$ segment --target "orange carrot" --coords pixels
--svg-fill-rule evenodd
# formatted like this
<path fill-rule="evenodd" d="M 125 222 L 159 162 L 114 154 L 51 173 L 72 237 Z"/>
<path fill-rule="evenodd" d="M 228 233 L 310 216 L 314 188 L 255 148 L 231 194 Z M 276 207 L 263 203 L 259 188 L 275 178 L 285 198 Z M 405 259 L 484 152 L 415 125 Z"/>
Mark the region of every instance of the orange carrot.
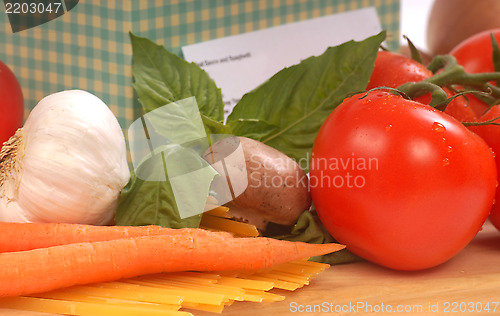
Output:
<path fill-rule="evenodd" d="M 138 237 L 88 243 L 77 243 L 18 252 L 0 253 L 0 297 L 32 294 L 70 286 L 118 280 L 153 273 L 186 271 L 251 270 L 265 268 L 278 264 L 313 256 L 321 255 L 342 249 L 344 246 L 337 244 L 311 244 L 278 240 L 267 238 L 217 238 L 199 236 L 193 231 L 188 234 Z"/>
<path fill-rule="evenodd" d="M 212 232 L 207 230 L 186 228 L 180 229 L 171 229 L 153 225 L 143 226 L 99 226 L 76 224 L 52 223 L 16 223 L 0 222 L 0 252 L 10 252 L 28 250 L 53 246 L 83 242 L 105 241 L 109 240 L 142 236 L 192 234 L 203 236 L 233 237 L 230 233 L 224 232 Z"/>

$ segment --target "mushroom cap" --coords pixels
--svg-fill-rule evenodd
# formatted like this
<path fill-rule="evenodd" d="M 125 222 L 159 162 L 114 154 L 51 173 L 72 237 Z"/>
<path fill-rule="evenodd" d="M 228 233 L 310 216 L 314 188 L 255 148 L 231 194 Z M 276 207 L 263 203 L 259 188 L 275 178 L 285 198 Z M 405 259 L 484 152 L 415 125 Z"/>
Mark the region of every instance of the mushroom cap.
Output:
<path fill-rule="evenodd" d="M 309 190 L 309 180 L 307 175 L 298 163 L 281 152 L 261 142 L 249 138 L 232 136 L 218 141 L 205 153 L 204 158 L 211 163 L 218 172 L 226 177 L 222 177 L 231 189 L 231 197 L 228 201 L 227 205 L 230 209 L 231 214 L 237 218 L 255 225 L 262 230 L 266 229 L 267 221 L 287 226 L 295 224 L 302 212 L 309 209 L 311 205 L 311 196 Z"/>

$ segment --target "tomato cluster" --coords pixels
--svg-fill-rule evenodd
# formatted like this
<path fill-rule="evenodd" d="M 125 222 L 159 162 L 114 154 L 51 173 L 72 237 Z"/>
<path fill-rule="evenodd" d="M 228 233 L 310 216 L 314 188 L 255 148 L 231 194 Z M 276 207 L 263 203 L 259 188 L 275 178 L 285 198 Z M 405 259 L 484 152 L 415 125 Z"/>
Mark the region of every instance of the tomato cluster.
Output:
<path fill-rule="evenodd" d="M 495 69 L 492 56 L 494 51 L 491 37 L 494 37 L 497 42 L 500 42 L 500 29 L 485 31 L 477 34 L 467 39 L 455 47 L 450 53 L 456 58 L 458 63 L 463 66 L 466 71 L 470 73 L 483 73 L 496 71 L 500 71 L 500 69 Z M 496 154 L 495 159 L 497 163 L 497 168 L 499 173 L 498 177 L 500 180 L 500 126 L 491 124 L 476 126 L 472 126 L 469 128 L 482 137 L 488 144 Z M 475 97 L 473 95 L 470 99 L 471 103 L 475 108 L 480 110 L 478 121 L 483 122 L 492 121 L 498 124 L 500 123 L 500 102 L 495 102 L 491 107 Z M 490 219 L 496 228 L 500 230 L 500 203 L 496 203 L 491 210 Z M 500 187 L 496 195 L 496 200 L 500 202 Z M 500 79 L 495 85 L 500 86 Z"/>
<path fill-rule="evenodd" d="M 449 101 L 434 108 L 430 92 L 421 92 L 412 97 L 376 87 L 400 88 L 409 83 L 431 82 L 436 73 L 416 61 L 395 53 L 380 51 L 366 92 L 345 99 L 330 115 L 321 128 L 313 146 L 310 173 L 313 202 L 323 224 L 336 240 L 347 245 L 352 252 L 375 263 L 398 270 L 417 270 L 433 267 L 447 261 L 463 249 L 474 237 L 488 218 L 500 229 L 500 210 L 494 200 L 500 200 L 497 178 L 500 171 L 500 125 L 477 125 L 477 123 L 497 119 L 500 124 L 500 105 L 489 106 L 479 99 L 474 99 L 467 94 L 461 95 L 453 86 L 442 86 L 442 91 Z M 465 43 L 458 51 L 475 51 L 462 61 L 457 52 L 457 62 L 474 64 L 472 58 L 491 59 L 491 49 L 482 56 L 472 44 Z M 477 72 L 495 72 L 491 63 L 491 68 L 476 68 Z M 351 179 L 354 185 L 348 186 L 345 179 Z M 475 72 L 465 66 L 467 72 Z"/>

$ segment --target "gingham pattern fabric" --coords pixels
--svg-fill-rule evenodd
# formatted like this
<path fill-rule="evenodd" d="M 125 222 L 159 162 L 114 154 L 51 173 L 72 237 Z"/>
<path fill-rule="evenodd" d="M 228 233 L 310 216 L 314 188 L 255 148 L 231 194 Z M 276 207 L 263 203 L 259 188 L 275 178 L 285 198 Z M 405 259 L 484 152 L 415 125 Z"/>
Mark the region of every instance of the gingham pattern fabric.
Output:
<path fill-rule="evenodd" d="M 0 13 L 0 59 L 10 67 L 19 79 L 25 97 L 26 113 L 42 98 L 51 93 L 67 89 L 83 89 L 95 94 L 108 104 L 125 130 L 141 112 L 132 88 L 131 62 L 132 56 L 129 32 L 148 38 L 180 55 L 182 46 L 221 37 L 228 36 L 369 6 L 376 6 L 383 27 L 388 31 L 389 37 L 387 45 L 392 49 L 396 49 L 399 41 L 399 0 L 281 0 L 267 1 L 247 0 L 243 1 L 215 0 L 168 1 L 158 0 L 139 1 L 135 0 L 111 1 L 81 0 L 74 8 L 58 18 L 36 27 L 13 34 L 4 7 Z M 331 30 L 339 33 L 343 30 Z"/>

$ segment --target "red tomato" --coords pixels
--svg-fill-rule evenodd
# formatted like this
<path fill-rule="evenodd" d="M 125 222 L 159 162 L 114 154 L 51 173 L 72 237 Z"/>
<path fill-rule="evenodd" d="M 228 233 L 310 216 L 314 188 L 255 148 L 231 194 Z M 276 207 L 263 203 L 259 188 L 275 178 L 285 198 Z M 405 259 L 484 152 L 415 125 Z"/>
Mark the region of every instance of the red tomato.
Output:
<path fill-rule="evenodd" d="M 0 95 L 1 99 L 0 104 L 0 146 L 12 136 L 18 128 L 22 126 L 24 113 L 24 102 L 21 88 L 15 76 L 9 68 L 5 64 L 0 61 Z"/>
<path fill-rule="evenodd" d="M 469 129 L 473 131 L 486 141 L 486 142 L 491 148 L 495 154 L 495 159 L 497 163 L 497 177 L 499 176 L 500 170 L 500 156 L 499 158 L 500 150 L 500 126 L 496 125 L 488 124 L 489 125 L 477 126 L 470 126 Z M 500 193 L 500 189 L 497 189 L 495 201 L 499 202 L 494 204 L 491 210 L 490 219 L 494 226 L 500 230 Z M 481 117 L 479 121 L 483 122 L 491 120 L 500 117 L 500 104 L 492 107 Z M 497 119 L 493 122 L 500 123 L 500 119 Z"/>
<path fill-rule="evenodd" d="M 489 218 L 493 225 L 499 230 L 500 230 L 500 212 L 497 207 L 494 211 L 493 209 L 489 217 Z"/>
<path fill-rule="evenodd" d="M 500 29 L 489 30 L 484 31 L 470 37 L 463 41 L 450 51 L 450 55 L 454 56 L 459 64 L 463 66 L 466 72 L 471 73 L 475 73 L 490 72 L 494 71 L 492 55 L 491 33 L 493 33 L 496 40 L 500 43 Z"/>
<path fill-rule="evenodd" d="M 383 86 L 392 88 L 396 88 L 408 82 L 418 82 L 428 78 L 432 77 L 433 73 L 422 64 L 412 59 L 397 53 L 385 51 L 379 51 L 376 59 L 374 68 L 368 85 L 367 90 Z M 446 107 L 445 112 L 462 122 L 471 122 L 477 119 L 475 112 L 468 104 L 467 100 L 463 97 L 457 97 Z M 430 94 L 416 98 L 417 102 L 428 104 L 432 101 Z M 450 98 L 453 94 L 450 90 L 444 89 Z"/>
<path fill-rule="evenodd" d="M 481 32 L 465 40 L 455 47 L 450 53 L 456 58 L 458 63 L 463 66 L 466 71 L 470 73 L 474 73 L 493 72 L 494 70 L 492 54 L 493 50 L 491 40 L 491 33 L 500 44 L 500 29 L 493 29 Z M 496 154 L 497 168 L 500 168 L 500 127 L 493 125 L 469 127 L 483 138 Z M 494 119 L 500 116 L 500 109 L 498 104 L 490 109 L 479 118 L 479 122 L 483 122 Z M 490 218 L 492 223 L 500 230 L 500 206 L 496 204 L 492 207 Z M 470 96 L 471 106 L 477 108 L 477 111 L 485 112 L 488 108 L 486 104 L 473 96 Z M 496 196 L 496 201 L 500 201 L 500 188 Z M 500 123 L 500 119 L 494 122 Z"/>
<path fill-rule="evenodd" d="M 491 33 L 500 44 L 500 29 L 493 29 L 491 30 L 484 31 L 470 37 L 463 41 L 451 50 L 450 54 L 456 58 L 458 63 L 463 66 L 466 72 L 471 73 L 476 73 L 493 72 L 494 70 L 492 54 L 493 50 L 491 40 Z M 471 100 L 470 104 L 477 114 L 482 114 L 487 110 L 488 106 L 475 97 L 470 95 Z"/>
<path fill-rule="evenodd" d="M 378 87 L 384 86 L 394 88 L 396 88 L 405 83 L 410 82 L 418 82 L 433 76 L 432 72 L 423 65 L 412 59 L 397 53 L 386 51 L 379 51 L 375 63 L 374 68 L 367 89 L 368 90 Z"/>
<path fill-rule="evenodd" d="M 321 221 L 333 237 L 354 253 L 368 260 L 390 268 L 402 270 L 416 270 L 436 266 L 451 258 L 467 245 L 481 228 L 488 215 L 494 199 L 496 187 L 496 167 L 491 150 L 483 140 L 449 115 L 422 104 L 386 92 L 376 91 L 362 99 L 357 95 L 347 99 L 331 113 L 321 128 L 313 146 L 310 170 L 310 182 L 313 201 Z"/>

